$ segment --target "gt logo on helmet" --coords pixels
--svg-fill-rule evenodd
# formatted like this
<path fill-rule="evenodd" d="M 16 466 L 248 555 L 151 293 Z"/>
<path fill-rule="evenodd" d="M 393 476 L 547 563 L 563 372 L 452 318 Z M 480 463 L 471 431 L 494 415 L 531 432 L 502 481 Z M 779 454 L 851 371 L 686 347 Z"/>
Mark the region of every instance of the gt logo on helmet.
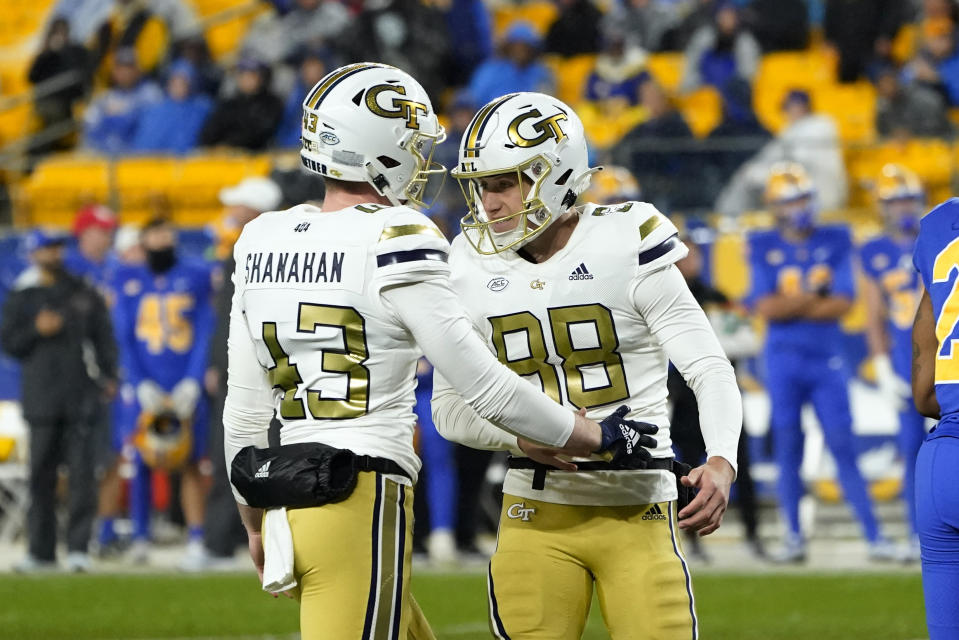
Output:
<path fill-rule="evenodd" d="M 520 133 L 519 128 L 522 123 L 529 119 L 541 117 L 541 112 L 535 108 L 513 119 L 508 128 L 508 136 L 515 146 L 526 148 L 536 146 L 545 142 L 550 139 L 554 139 L 558 142 L 568 137 L 559 123 L 568 119 L 566 113 L 559 113 L 536 122 L 532 123 L 532 129 L 540 134 L 533 138 L 526 138 Z"/>
<path fill-rule="evenodd" d="M 406 128 L 419 130 L 419 114 L 428 114 L 428 108 L 425 104 L 407 99 L 393 97 L 391 101 L 392 109 L 385 108 L 377 101 L 380 93 L 391 92 L 401 95 L 406 95 L 406 88 L 400 85 L 381 84 L 368 89 L 366 96 L 366 105 L 372 113 L 387 118 L 401 118 L 406 120 Z"/>

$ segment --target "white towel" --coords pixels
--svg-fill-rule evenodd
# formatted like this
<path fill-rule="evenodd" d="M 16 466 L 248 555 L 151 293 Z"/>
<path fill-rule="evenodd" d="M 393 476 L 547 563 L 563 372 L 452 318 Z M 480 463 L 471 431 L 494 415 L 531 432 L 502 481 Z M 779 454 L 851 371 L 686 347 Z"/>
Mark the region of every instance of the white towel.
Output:
<path fill-rule="evenodd" d="M 286 508 L 268 509 L 264 517 L 263 529 L 264 552 L 265 556 L 263 576 L 263 590 L 273 593 L 278 593 L 295 587 L 297 583 L 293 573 L 294 565 L 292 533 L 288 521 Z"/>

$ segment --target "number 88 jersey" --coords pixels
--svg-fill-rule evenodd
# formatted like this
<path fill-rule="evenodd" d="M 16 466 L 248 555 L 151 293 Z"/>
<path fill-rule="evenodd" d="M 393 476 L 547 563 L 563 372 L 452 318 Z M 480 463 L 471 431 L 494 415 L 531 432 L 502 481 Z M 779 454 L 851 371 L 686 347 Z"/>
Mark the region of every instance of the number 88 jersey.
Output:
<path fill-rule="evenodd" d="M 558 402 L 575 409 L 586 408 L 588 417 L 600 421 L 623 403 L 631 407 L 630 418 L 659 425 L 653 457 L 672 457 L 667 410 L 667 357 L 633 303 L 633 288 L 642 275 L 669 265 L 686 255 L 687 249 L 678 239 L 676 227 L 650 204 L 637 202 L 608 206 L 586 205 L 565 247 L 543 263 L 530 263 L 512 250 L 489 256 L 479 255 L 461 235 L 453 241 L 450 257 L 451 281 L 472 322 L 499 360 Z M 672 476 L 658 471 L 552 474 L 541 499 L 566 504 L 635 504 L 676 498 Z M 513 495 L 523 495 L 529 487 L 531 471 L 510 470 L 505 489 Z M 622 492 L 609 492 L 613 484 L 622 484 Z"/>

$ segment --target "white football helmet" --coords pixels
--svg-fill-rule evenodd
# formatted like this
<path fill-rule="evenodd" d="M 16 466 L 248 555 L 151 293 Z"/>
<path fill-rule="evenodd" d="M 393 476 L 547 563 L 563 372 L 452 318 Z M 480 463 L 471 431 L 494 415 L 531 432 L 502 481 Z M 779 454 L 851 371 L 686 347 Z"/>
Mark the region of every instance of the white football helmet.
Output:
<path fill-rule="evenodd" d="M 315 85 L 304 100 L 303 109 L 301 161 L 310 170 L 332 179 L 355 182 L 367 182 L 395 205 L 411 203 L 421 207 L 429 206 L 425 198 L 427 180 L 433 174 L 445 175 L 445 168 L 431 161 L 435 145 L 445 140 L 445 131 L 439 123 L 428 96 L 422 86 L 408 74 L 394 67 L 378 63 L 358 63 L 336 69 Z"/>
<path fill-rule="evenodd" d="M 522 92 L 499 97 L 482 107 L 465 130 L 460 146 L 458 167 L 450 172 L 458 180 L 470 210 L 461 222 L 464 234 L 477 252 L 488 255 L 522 247 L 575 204 L 578 195 L 588 187 L 593 170 L 588 167 L 588 153 L 583 125 L 574 111 L 560 100 L 542 93 Z M 503 219 L 520 218 L 516 228 L 505 232 L 495 232 L 483 206 L 479 178 L 515 171 L 521 185 L 524 177 L 532 182 L 521 210 Z"/>

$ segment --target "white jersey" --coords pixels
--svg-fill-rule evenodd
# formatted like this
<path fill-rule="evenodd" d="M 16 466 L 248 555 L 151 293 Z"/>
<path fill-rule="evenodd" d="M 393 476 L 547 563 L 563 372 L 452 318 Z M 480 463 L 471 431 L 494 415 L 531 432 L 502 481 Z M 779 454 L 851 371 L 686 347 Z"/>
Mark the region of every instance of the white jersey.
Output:
<path fill-rule="evenodd" d="M 566 246 L 543 263 L 531 263 L 512 251 L 490 256 L 479 255 L 461 235 L 454 240 L 450 254 L 451 282 L 475 327 L 501 361 L 562 404 L 577 409 L 585 407 L 589 418 L 599 421 L 623 404 L 631 408 L 628 418 L 658 425 L 654 458 L 672 458 L 667 407 L 667 356 L 634 300 L 634 290 L 648 274 L 662 270 L 686 255 L 687 249 L 678 238 L 676 227 L 649 203 L 631 202 L 610 206 L 586 205 Z M 674 475 L 663 470 L 573 472 L 550 472 L 544 490 L 531 490 L 533 471 L 509 470 L 503 491 L 513 495 L 566 504 L 640 504 L 676 499 Z M 691 301 L 693 316 L 716 341 L 698 305 Z M 705 352 L 715 351 L 725 363 L 718 345 L 706 345 Z M 735 442 L 730 460 L 735 464 Z"/>
<path fill-rule="evenodd" d="M 261 366 L 268 370 L 277 417 L 282 422 L 281 439 L 282 444 L 315 441 L 365 454 L 393 459 L 415 479 L 420 464 L 412 446 L 415 369 L 421 352 L 410 333 L 385 306 L 380 291 L 387 286 L 448 277 L 448 243 L 430 219 L 412 209 L 371 204 L 327 213 L 307 204 L 286 211 L 266 213 L 246 225 L 235 247 L 236 270 L 234 306 L 241 308 Z"/>

